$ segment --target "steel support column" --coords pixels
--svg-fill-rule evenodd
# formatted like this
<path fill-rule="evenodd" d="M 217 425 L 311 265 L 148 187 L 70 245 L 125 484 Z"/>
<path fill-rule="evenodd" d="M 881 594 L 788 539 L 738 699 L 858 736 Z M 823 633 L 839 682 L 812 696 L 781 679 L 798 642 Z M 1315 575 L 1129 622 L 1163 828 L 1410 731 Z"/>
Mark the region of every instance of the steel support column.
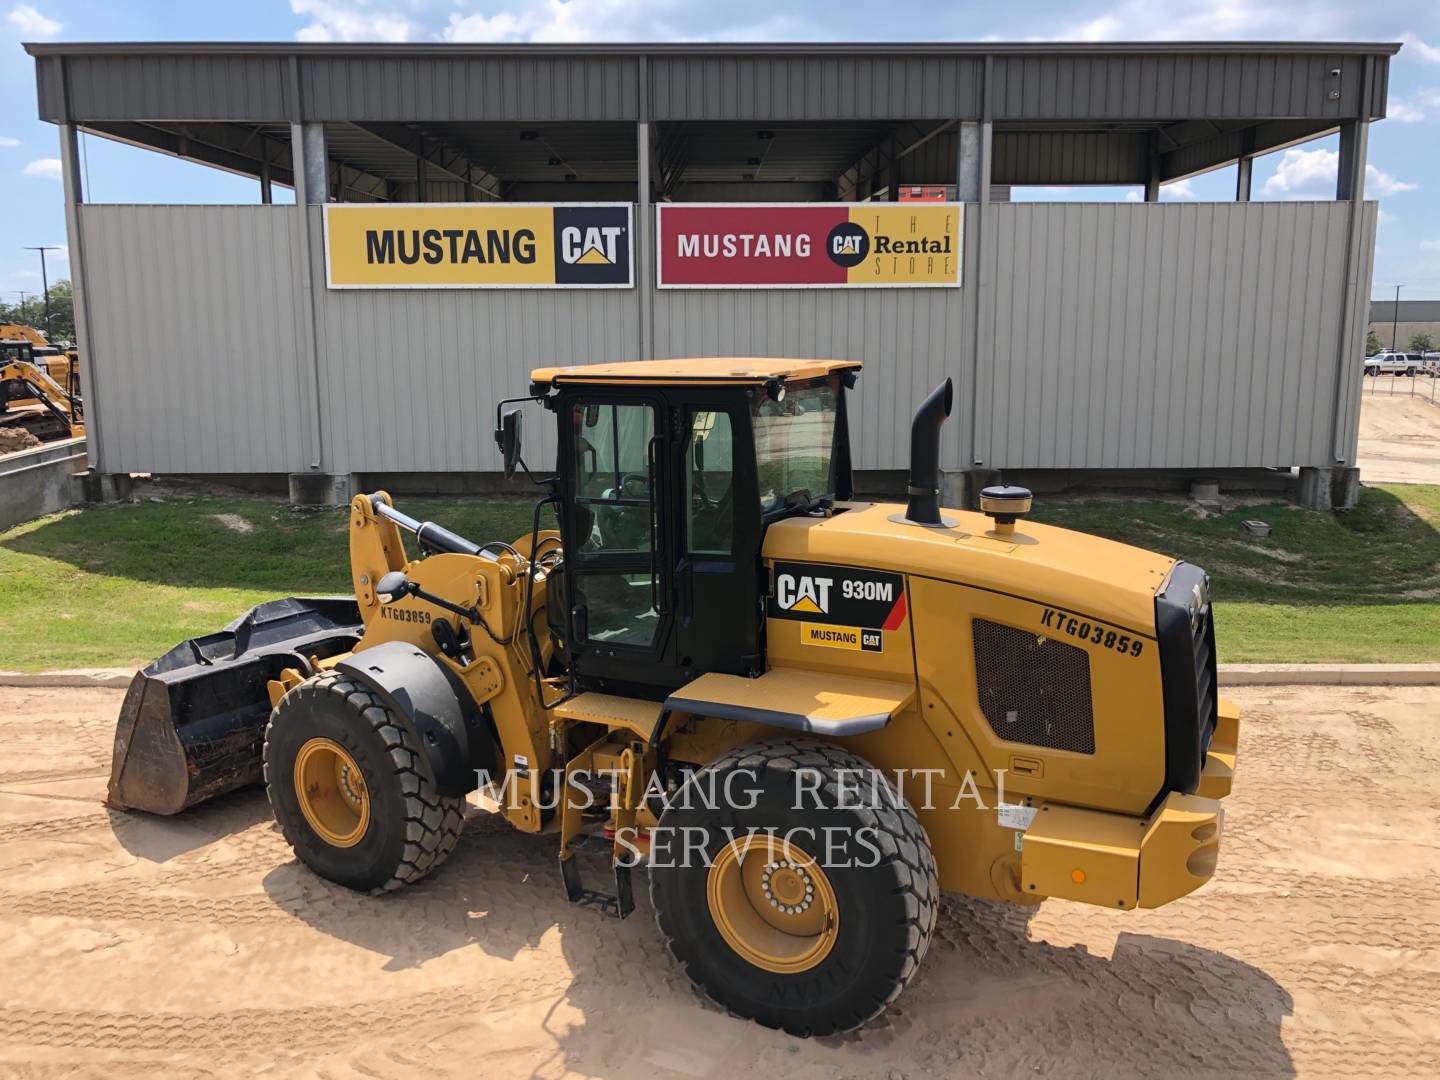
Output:
<path fill-rule="evenodd" d="M 86 449 L 89 468 L 98 473 L 104 471 L 101 447 L 102 395 L 99 389 L 101 360 L 95 353 L 95 338 L 91 330 L 88 299 L 88 277 L 80 210 L 85 195 L 81 172 L 77 129 L 72 123 L 61 123 L 59 129 L 65 216 L 69 254 L 74 324 L 80 358 L 79 370 L 86 431 Z"/>
<path fill-rule="evenodd" d="M 982 190 L 989 187 L 982 173 L 982 127 L 981 123 L 963 122 L 958 125 L 959 133 L 957 144 L 957 200 L 961 202 L 980 202 Z"/>
<path fill-rule="evenodd" d="M 324 124 L 308 122 L 292 126 L 292 159 L 301 161 L 303 167 L 295 170 L 298 188 L 303 173 L 305 198 L 296 201 L 314 205 L 324 204 L 328 199 L 329 173 Z"/>
<path fill-rule="evenodd" d="M 323 205 L 326 200 L 329 177 L 326 163 L 323 125 L 309 123 L 291 123 L 293 173 L 295 180 L 295 213 L 297 217 L 297 251 L 301 289 L 296 303 L 303 314 L 298 352 L 307 370 L 300 380 L 302 408 L 307 420 L 306 463 L 308 471 L 320 471 L 324 460 L 320 414 L 321 379 L 319 372 L 319 342 L 315 274 L 316 259 L 312 254 L 310 223 L 311 206 Z"/>
<path fill-rule="evenodd" d="M 1242 138 L 1242 149 L 1237 162 L 1237 180 L 1235 201 L 1240 202 L 1249 202 L 1252 194 L 1253 168 L 1255 141 L 1255 132 L 1253 127 L 1245 129 Z"/>
<path fill-rule="evenodd" d="M 635 223 L 635 269 L 639 299 L 639 344 L 641 359 L 652 359 L 654 347 L 653 334 L 653 298 L 654 277 L 653 254 L 653 211 L 650 180 L 651 124 L 642 120 L 637 125 L 637 178 L 638 196 Z"/>
<path fill-rule="evenodd" d="M 1360 281 L 1361 249 L 1364 214 L 1364 192 L 1369 123 L 1367 106 L 1372 97 L 1375 75 L 1374 58 L 1365 58 L 1358 117 L 1341 123 L 1336 198 L 1349 203 L 1345 261 L 1345 293 L 1340 307 L 1338 351 L 1331 417 L 1333 466 L 1354 466 L 1357 449 L 1359 397 L 1363 372 L 1355 360 L 1363 351 L 1363 328 L 1368 322 L 1369 282 Z M 1339 508 L 1349 508 L 1346 499 L 1358 490 L 1358 484 L 1346 482 L 1349 469 L 1342 468 L 1338 474 L 1341 478 Z"/>

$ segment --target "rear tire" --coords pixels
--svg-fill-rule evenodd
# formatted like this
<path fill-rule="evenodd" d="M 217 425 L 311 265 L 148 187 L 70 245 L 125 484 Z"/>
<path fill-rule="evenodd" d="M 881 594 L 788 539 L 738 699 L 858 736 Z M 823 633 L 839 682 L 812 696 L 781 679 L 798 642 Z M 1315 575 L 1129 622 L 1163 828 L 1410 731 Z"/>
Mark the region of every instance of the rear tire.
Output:
<path fill-rule="evenodd" d="M 856 1029 L 882 1012 L 913 977 L 928 947 L 938 911 L 938 880 L 929 841 L 912 809 L 882 777 L 882 799 L 855 800 L 854 776 L 871 776 L 872 765 L 828 742 L 798 738 L 754 743 L 729 752 L 693 775 L 686 788 L 695 793 L 728 792 L 727 776 L 736 772 L 734 792 L 758 791 L 749 808 L 712 804 L 697 796 L 687 807 L 683 790 L 661 817 L 659 833 L 671 847 L 660 852 L 652 838 L 650 893 L 663 937 L 692 980 L 713 1000 L 737 1014 L 798 1036 L 826 1035 Z M 798 854 L 793 863 L 763 845 L 752 878 L 764 868 L 762 896 L 749 899 L 736 882 L 737 843 L 754 859 L 755 844 L 773 844 L 762 831 L 793 837 Z M 818 902 L 834 918 L 809 923 L 802 936 L 768 931 L 788 918 L 804 923 Z M 846 837 L 847 855 L 836 859 L 827 848 L 826 836 Z M 873 845 L 868 851 L 853 840 L 864 829 Z M 804 797 L 797 799 L 797 778 L 804 774 Z M 846 793 L 839 788 L 846 773 L 851 778 Z"/>
<path fill-rule="evenodd" d="M 405 726 L 378 696 L 357 680 L 334 672 L 311 678 L 290 690 L 271 714 L 264 745 L 264 771 L 267 793 L 276 821 L 299 859 L 319 876 L 358 891 L 388 892 L 419 880 L 442 863 L 454 850 L 464 822 L 464 798 L 440 796 L 430 766 Z M 319 776 L 331 762 L 341 771 L 359 769 L 360 779 L 334 785 L 347 791 L 347 800 L 330 797 L 330 812 L 319 802 L 322 780 L 306 780 L 309 795 L 296 790 L 301 777 Z"/>

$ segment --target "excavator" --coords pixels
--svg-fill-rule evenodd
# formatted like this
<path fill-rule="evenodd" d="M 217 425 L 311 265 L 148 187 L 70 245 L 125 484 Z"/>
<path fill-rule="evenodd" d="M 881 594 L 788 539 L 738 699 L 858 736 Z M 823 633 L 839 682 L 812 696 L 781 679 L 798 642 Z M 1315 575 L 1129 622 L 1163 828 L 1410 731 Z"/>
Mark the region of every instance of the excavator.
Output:
<path fill-rule="evenodd" d="M 78 379 L 78 352 L 72 348 L 63 354 L 47 355 L 38 354 L 30 337 L 5 338 L 3 332 L 7 327 L 0 327 L 0 419 L 0 425 L 23 427 L 40 436 L 82 437 L 85 433 L 83 406 Z M 44 411 L 32 411 L 11 416 L 6 415 L 13 408 L 23 408 L 40 405 Z"/>
<path fill-rule="evenodd" d="M 109 803 L 138 811 L 173 815 L 235 788 L 264 783 L 277 824 L 301 862 L 322 879 L 381 895 L 441 872 L 470 814 L 499 813 L 517 829 L 555 838 L 558 892 L 604 916 L 629 916 L 643 876 L 661 935 L 684 972 L 712 999 L 741 1016 L 802 1036 L 850 1031 L 877 1017 L 913 978 L 932 940 L 943 890 L 1030 906 L 1049 898 L 1123 911 L 1167 905 L 1200 889 L 1214 874 L 1238 749 L 1239 709 L 1218 695 L 1209 578 L 1197 565 L 1031 520 L 1032 493 L 1009 484 L 984 489 L 978 513 L 940 505 L 940 430 L 954 403 L 949 379 L 924 399 L 914 416 L 906 502 L 856 498 L 847 412 L 862 367 L 855 361 L 738 358 L 593 364 L 534 370 L 527 395 L 497 403 L 495 434 L 507 477 L 524 471 L 540 486 L 528 535 L 473 539 L 407 514 L 384 490 L 355 495 L 347 510 L 352 597 L 269 600 L 215 633 L 183 642 L 138 673 L 126 694 L 116 732 Z M 535 478 L 523 458 L 522 419 L 538 408 L 553 416 L 558 445 L 554 472 Z"/>
<path fill-rule="evenodd" d="M 72 346 L 63 348 L 52 344 L 44 331 L 30 325 L 14 323 L 0 323 L 0 341 L 15 345 L 21 342 L 29 342 L 31 346 L 31 360 L 55 382 L 72 394 L 79 394 L 78 365 L 78 350 Z"/>

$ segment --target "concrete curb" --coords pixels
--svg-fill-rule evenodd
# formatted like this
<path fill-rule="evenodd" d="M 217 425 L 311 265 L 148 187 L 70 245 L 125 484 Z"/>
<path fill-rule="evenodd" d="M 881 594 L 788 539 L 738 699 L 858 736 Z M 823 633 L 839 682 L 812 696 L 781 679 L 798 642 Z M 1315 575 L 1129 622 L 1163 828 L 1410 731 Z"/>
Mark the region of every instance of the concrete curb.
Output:
<path fill-rule="evenodd" d="M 28 673 L 0 671 L 0 687 L 69 688 L 127 688 L 137 669 L 123 668 L 94 668 L 90 669 L 72 669 L 46 672 Z"/>
<path fill-rule="evenodd" d="M 1332 685 L 1417 686 L 1440 685 L 1440 663 L 1411 664 L 1219 664 L 1219 680 L 1222 687 L 1304 685 Z M 0 671 L 0 687 L 71 688 L 99 687 L 104 688 L 127 688 L 136 671 L 128 668 L 95 668 L 33 673 Z"/>
<path fill-rule="evenodd" d="M 1440 685 L 1440 663 L 1417 663 L 1413 664 L 1219 664 L 1219 680 L 1222 686 L 1311 685 L 1336 685 L 1349 686 L 1368 685 L 1389 686 L 1412 685 Z"/>

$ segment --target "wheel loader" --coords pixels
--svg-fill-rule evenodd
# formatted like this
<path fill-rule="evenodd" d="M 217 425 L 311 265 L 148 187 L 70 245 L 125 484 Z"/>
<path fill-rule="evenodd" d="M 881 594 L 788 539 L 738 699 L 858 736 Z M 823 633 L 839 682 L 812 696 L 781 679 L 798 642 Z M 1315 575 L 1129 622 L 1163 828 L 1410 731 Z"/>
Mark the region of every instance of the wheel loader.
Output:
<path fill-rule="evenodd" d="M 169 815 L 241 785 L 264 782 L 277 823 L 300 860 L 324 879 L 379 894 L 434 873 L 454 850 L 470 803 L 556 840 L 560 886 L 573 901 L 621 918 L 632 911 L 634 872 L 644 873 L 662 936 L 694 982 L 733 1013 L 804 1036 L 852 1030 L 879 1014 L 915 974 L 931 940 L 942 890 L 1029 905 L 1050 897 L 1116 909 L 1158 907 L 1200 888 L 1213 874 L 1236 756 L 1239 711 L 1218 696 L 1208 577 L 1195 565 L 1026 519 L 1032 495 L 1013 485 L 985 489 L 978 514 L 939 505 L 939 437 L 954 395 L 947 379 L 914 415 L 907 503 L 855 499 L 846 404 L 861 365 L 846 361 L 739 358 L 600 364 L 535 370 L 528 396 L 498 403 L 495 435 L 509 476 L 524 468 L 521 417 L 538 407 L 553 413 L 558 449 L 526 536 L 468 539 L 404 513 L 384 491 L 355 496 L 348 509 L 353 599 L 284 599 L 262 604 L 220 632 L 183 643 L 137 674 L 121 709 L 109 795 L 112 804 Z"/>

